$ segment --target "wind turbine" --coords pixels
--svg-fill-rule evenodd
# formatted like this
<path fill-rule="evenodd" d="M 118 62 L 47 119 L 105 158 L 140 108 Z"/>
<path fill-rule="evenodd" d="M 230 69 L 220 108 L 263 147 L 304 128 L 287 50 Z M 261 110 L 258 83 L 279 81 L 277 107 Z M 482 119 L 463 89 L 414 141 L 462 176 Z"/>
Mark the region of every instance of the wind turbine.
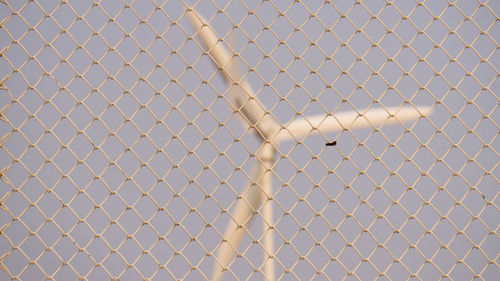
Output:
<path fill-rule="evenodd" d="M 271 114 L 257 98 L 253 89 L 241 73 L 234 55 L 224 47 L 223 43 L 207 23 L 207 21 L 192 8 L 187 7 L 187 15 L 212 60 L 222 72 L 225 80 L 231 87 L 229 101 L 231 107 L 240 113 L 243 120 L 256 131 L 261 140 L 261 144 L 256 153 L 257 162 L 253 172 L 249 187 L 244 191 L 240 199 L 224 233 L 223 241 L 219 246 L 213 273 L 212 280 L 219 280 L 228 268 L 247 230 L 247 226 L 256 212 L 262 212 L 264 223 L 263 247 L 265 251 L 264 276 L 267 280 L 275 280 L 274 259 L 273 214 L 272 203 L 272 177 L 275 155 L 281 141 L 298 140 L 311 134 L 328 133 L 345 129 L 368 128 L 381 125 L 398 123 L 417 119 L 432 113 L 431 107 L 393 107 L 374 109 L 369 108 L 358 112 L 352 111 L 335 114 L 320 115 L 293 120 L 286 126 L 282 126 L 273 118 Z M 336 145 L 332 142 L 326 145 Z"/>

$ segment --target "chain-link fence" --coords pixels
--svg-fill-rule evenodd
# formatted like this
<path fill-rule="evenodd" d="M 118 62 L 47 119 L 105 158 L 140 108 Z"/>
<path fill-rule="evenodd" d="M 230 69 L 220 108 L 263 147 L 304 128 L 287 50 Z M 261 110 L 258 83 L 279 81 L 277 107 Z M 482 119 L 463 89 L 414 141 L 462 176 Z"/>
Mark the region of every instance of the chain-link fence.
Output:
<path fill-rule="evenodd" d="M 369 109 L 431 106 L 433 113 L 416 119 L 326 133 L 318 132 L 278 144 L 271 168 L 272 182 L 268 203 L 275 216 L 269 222 L 259 208 L 249 224 L 244 225 L 245 235 L 223 274 L 223 280 L 266 280 L 266 230 L 274 234 L 271 254 L 276 280 L 496 280 L 500 274 L 500 224 L 499 137 L 500 1 L 261 1 L 212 0 L 186 3 L 204 17 L 221 42 L 240 62 L 239 69 L 272 119 L 285 129 L 294 120 L 320 114 L 332 116 L 351 110 L 362 116 Z M 122 0 L 12 1 L 0 2 L 0 173 L 0 256 L 0 280 L 210 280 L 217 265 L 226 227 L 234 218 L 235 209 L 252 177 L 252 169 L 259 160 L 260 139 L 253 129 L 245 125 L 230 99 L 231 88 L 200 40 L 200 30 L 193 27 L 182 1 L 146 0 Z M 324 146 L 336 139 L 337 146 Z"/>

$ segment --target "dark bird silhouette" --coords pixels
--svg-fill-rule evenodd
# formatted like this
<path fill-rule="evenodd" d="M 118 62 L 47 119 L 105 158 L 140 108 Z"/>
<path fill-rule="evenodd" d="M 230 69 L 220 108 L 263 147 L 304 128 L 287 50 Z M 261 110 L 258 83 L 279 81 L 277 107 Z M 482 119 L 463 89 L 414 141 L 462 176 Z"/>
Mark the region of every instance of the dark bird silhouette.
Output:
<path fill-rule="evenodd" d="M 334 141 L 330 143 L 327 143 L 324 145 L 329 146 L 334 146 L 338 143 L 335 141 Z"/>

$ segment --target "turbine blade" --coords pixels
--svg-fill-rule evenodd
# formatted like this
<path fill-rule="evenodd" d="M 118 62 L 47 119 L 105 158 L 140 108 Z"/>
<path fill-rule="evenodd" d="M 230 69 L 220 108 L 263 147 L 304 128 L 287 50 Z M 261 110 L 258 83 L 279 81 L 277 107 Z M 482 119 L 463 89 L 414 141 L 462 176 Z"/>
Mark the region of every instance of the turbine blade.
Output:
<path fill-rule="evenodd" d="M 227 226 L 223 237 L 224 239 L 219 247 L 216 262 L 214 268 L 212 279 L 214 281 L 218 280 L 222 277 L 222 273 L 229 267 L 238 248 L 247 232 L 249 224 L 253 215 L 260 209 L 264 202 L 265 194 L 261 185 L 270 174 L 265 168 L 262 163 L 257 163 L 252 175 L 253 183 L 246 189 L 238 203 L 230 221 Z"/>
<path fill-rule="evenodd" d="M 249 125 L 255 128 L 263 138 L 268 139 L 279 131 L 279 126 L 276 122 L 270 115 L 265 107 L 257 99 L 254 91 L 239 70 L 237 62 L 233 55 L 224 47 L 222 42 L 207 24 L 206 20 L 193 9 L 188 8 L 187 15 L 195 30 L 197 30 L 203 44 L 208 53 L 214 62 L 223 72 L 224 77 L 226 81 L 232 87 L 230 98 L 231 105 L 240 112 Z"/>
<path fill-rule="evenodd" d="M 430 115 L 432 112 L 432 107 L 413 107 L 408 106 L 404 107 L 395 107 L 359 110 L 359 114 L 354 111 L 344 112 L 333 115 L 319 115 L 292 121 L 288 126 L 280 131 L 276 137 L 276 141 L 299 139 L 305 137 L 310 134 L 320 133 L 328 133 L 345 129 L 353 129 L 374 127 L 377 128 L 383 125 L 409 121 L 418 119 L 418 118 Z"/>

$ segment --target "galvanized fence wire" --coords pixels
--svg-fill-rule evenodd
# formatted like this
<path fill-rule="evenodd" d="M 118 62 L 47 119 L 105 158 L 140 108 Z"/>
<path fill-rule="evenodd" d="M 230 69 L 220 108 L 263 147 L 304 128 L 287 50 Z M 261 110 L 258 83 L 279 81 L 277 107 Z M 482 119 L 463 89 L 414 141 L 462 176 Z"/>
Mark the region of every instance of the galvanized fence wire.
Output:
<path fill-rule="evenodd" d="M 258 210 L 246 228 L 247 234 L 223 276 L 223 280 L 265 280 L 264 235 L 261 224 L 271 224 L 267 231 L 274 232 L 276 280 L 493 280 L 500 275 L 498 148 L 500 3 L 496 1 L 221 1 L 210 0 L 186 3 L 206 18 L 209 26 L 239 62 L 241 71 L 272 118 L 285 129 L 292 120 L 318 114 L 335 115 L 349 110 L 364 115 L 365 109 L 430 106 L 434 114 L 413 121 L 312 135 L 279 144 L 272 169 L 273 189 L 269 199 L 276 217 L 269 223 Z M 227 226 L 258 161 L 259 142 L 254 130 L 241 122 L 238 109 L 231 105 L 230 90 L 187 18 L 184 2 L 171 0 L 36 1 L 0 1 L 0 265 L 1 280 L 210 280 Z M 324 145 L 337 139 L 335 147 Z"/>

